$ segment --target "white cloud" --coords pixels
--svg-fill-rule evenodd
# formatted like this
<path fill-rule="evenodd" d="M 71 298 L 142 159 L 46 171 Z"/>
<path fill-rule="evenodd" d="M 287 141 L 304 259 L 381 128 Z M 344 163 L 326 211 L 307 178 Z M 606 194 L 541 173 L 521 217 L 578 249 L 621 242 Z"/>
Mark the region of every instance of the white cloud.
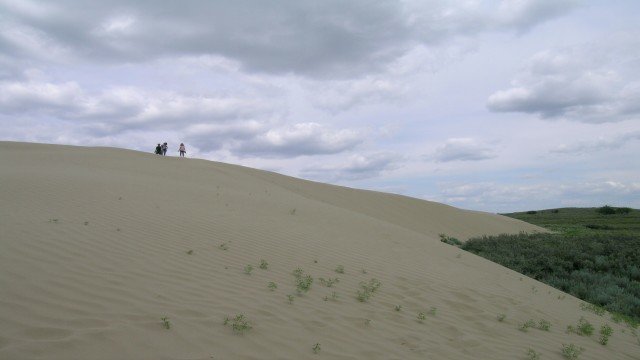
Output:
<path fill-rule="evenodd" d="M 536 114 L 545 119 L 562 118 L 583 122 L 596 123 L 612 122 L 630 119 L 637 119 L 640 114 L 640 64 L 637 59 L 640 55 L 639 42 L 631 33 L 615 37 L 615 42 L 610 40 L 582 46 L 557 50 L 546 50 L 535 55 L 512 83 L 512 88 L 495 92 L 489 97 L 487 105 L 490 110 L 498 112 L 520 112 Z"/>
<path fill-rule="evenodd" d="M 440 191 L 435 200 L 442 201 L 455 206 L 474 209 L 492 208 L 501 211 L 533 210 L 567 206 L 601 206 L 607 204 L 619 206 L 626 206 L 640 201 L 640 182 L 606 179 L 571 183 L 567 182 L 551 183 L 542 183 L 530 185 L 506 184 L 491 182 L 472 183 L 453 185 L 444 183 L 440 185 Z"/>
<path fill-rule="evenodd" d="M 446 141 L 444 145 L 437 147 L 435 153 L 427 158 L 432 158 L 439 162 L 464 161 L 476 161 L 490 159 L 496 157 L 493 149 L 489 146 L 472 138 L 451 138 Z"/>
<path fill-rule="evenodd" d="M 552 153 L 569 154 L 593 154 L 599 152 L 612 150 L 624 147 L 627 143 L 640 140 L 640 132 L 633 132 L 611 137 L 600 137 L 594 140 L 587 140 L 579 141 L 569 144 L 562 144 L 551 150 Z"/>
<path fill-rule="evenodd" d="M 385 152 L 379 152 L 368 154 L 355 154 L 338 164 L 329 166 L 323 165 L 308 167 L 301 169 L 300 176 L 316 180 L 331 181 L 360 180 L 379 176 L 381 173 L 397 169 L 403 157 L 395 153 Z"/>
<path fill-rule="evenodd" d="M 242 142 L 232 147 L 233 153 L 249 156 L 274 157 L 294 157 L 303 155 L 334 154 L 352 149 L 362 142 L 364 137 L 362 133 L 351 129 L 334 130 L 317 123 L 297 123 L 283 127 L 270 129 L 258 135 L 250 141 Z"/>

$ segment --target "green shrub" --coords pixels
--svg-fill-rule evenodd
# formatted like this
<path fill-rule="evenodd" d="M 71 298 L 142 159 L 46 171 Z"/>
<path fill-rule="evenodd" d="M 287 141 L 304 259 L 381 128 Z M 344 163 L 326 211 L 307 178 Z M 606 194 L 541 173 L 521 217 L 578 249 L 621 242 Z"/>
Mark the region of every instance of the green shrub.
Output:
<path fill-rule="evenodd" d="M 377 290 L 381 286 L 381 282 L 374 278 L 367 282 L 361 282 L 360 285 L 361 289 L 357 291 L 356 297 L 358 301 L 363 302 L 367 302 L 370 298 Z"/>
<path fill-rule="evenodd" d="M 232 329 L 235 333 L 242 334 L 252 329 L 252 326 L 244 315 L 245 314 L 237 314 L 232 320 L 228 317 L 225 318 L 224 323 L 225 326 L 231 324 Z"/>
<path fill-rule="evenodd" d="M 551 323 L 548 321 L 544 319 L 541 319 L 538 324 L 538 329 L 545 331 L 549 331 L 551 326 Z"/>
<path fill-rule="evenodd" d="M 541 355 L 531 348 L 529 348 L 526 352 L 526 356 L 527 360 L 539 360 Z"/>
<path fill-rule="evenodd" d="M 570 360 L 574 360 L 578 359 L 579 355 L 584 351 L 584 349 L 573 344 L 562 344 L 562 354 L 565 358 Z"/>
<path fill-rule="evenodd" d="M 261 259 L 259 267 L 264 270 L 268 269 L 268 262 L 266 260 L 262 259 Z"/>
<path fill-rule="evenodd" d="M 335 272 L 340 274 L 344 274 L 345 270 L 343 265 L 338 265 L 335 270 Z"/>
<path fill-rule="evenodd" d="M 607 324 L 601 326 L 600 332 L 600 336 L 599 341 L 602 345 L 606 345 L 608 342 L 609 338 L 613 333 L 613 329 Z"/>
<path fill-rule="evenodd" d="M 455 246 L 459 246 L 463 244 L 461 241 L 456 238 L 448 236 L 445 234 L 439 234 L 440 240 L 442 242 Z"/>
<path fill-rule="evenodd" d="M 616 214 L 616 209 L 610 206 L 606 205 L 604 206 L 596 209 L 596 210 L 599 214 L 606 215 Z"/>
<path fill-rule="evenodd" d="M 171 328 L 171 324 L 168 317 L 167 318 L 166 316 L 161 318 L 162 324 L 162 325 L 165 329 L 169 329 Z"/>
<path fill-rule="evenodd" d="M 578 236 L 557 234 L 520 234 L 475 238 L 468 240 L 461 248 L 483 257 L 575 296 L 594 305 L 589 311 L 608 311 L 625 315 L 631 320 L 640 321 L 640 255 L 640 235 L 619 234 L 615 236 L 598 234 L 583 234 Z"/>

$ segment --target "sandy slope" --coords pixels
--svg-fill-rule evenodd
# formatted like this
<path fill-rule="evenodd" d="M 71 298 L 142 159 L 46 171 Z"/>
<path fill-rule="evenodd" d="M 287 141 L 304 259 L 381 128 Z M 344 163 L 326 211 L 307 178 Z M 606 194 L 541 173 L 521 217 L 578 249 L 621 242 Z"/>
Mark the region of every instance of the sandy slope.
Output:
<path fill-rule="evenodd" d="M 523 359 L 529 346 L 542 354 L 542 359 L 561 359 L 561 344 L 574 343 L 586 349 L 581 359 L 640 359 L 640 346 L 627 329 L 612 323 L 615 333 L 605 348 L 592 338 L 565 333 L 564 329 L 584 316 L 598 327 L 608 319 L 581 311 L 577 300 L 526 277 L 440 242 L 438 232 L 462 238 L 474 235 L 541 230 L 533 226 L 501 216 L 460 210 L 444 205 L 393 195 L 331 186 L 241 167 L 207 161 L 166 157 L 124 150 L 0 142 L 0 359 L 484 359 Z M 310 291 L 288 303 L 287 294 L 296 294 L 292 270 L 299 267 L 316 278 Z M 360 282 L 378 278 L 383 285 L 367 303 L 354 299 Z M 242 312 L 254 327 L 244 334 L 235 334 L 222 320 Z M 532 329 L 525 333 L 517 330 L 518 324 L 530 319 L 548 319 L 553 325 L 550 332 Z M 340 282 L 330 288 L 322 286 L 317 278 L 340 278 Z M 160 317 L 168 316 L 171 329 L 162 328 Z M 247 263 L 255 267 L 250 276 L 242 272 Z M 261 258 L 269 263 L 268 270 L 258 268 Z M 278 284 L 275 292 L 266 288 L 270 280 Z M 424 323 L 417 322 L 417 313 L 427 313 Z M 317 342 L 322 349 L 316 355 L 311 350 Z M 498 313 L 506 314 L 505 322 L 495 320 Z M 344 275 L 333 271 L 339 265 L 344 265 Z"/>

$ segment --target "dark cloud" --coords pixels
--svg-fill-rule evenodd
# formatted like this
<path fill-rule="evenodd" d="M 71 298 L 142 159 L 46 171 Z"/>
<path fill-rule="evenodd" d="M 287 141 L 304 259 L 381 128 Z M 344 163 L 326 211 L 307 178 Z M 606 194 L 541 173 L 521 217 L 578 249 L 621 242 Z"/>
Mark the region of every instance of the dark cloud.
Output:
<path fill-rule="evenodd" d="M 600 43 L 559 50 L 549 50 L 536 54 L 514 81 L 511 88 L 499 91 L 490 96 L 487 103 L 489 109 L 496 112 L 520 112 L 534 114 L 546 119 L 564 118 L 577 121 L 595 123 L 613 122 L 640 117 L 640 63 L 636 60 L 640 55 L 638 37 L 618 36 L 616 43 Z"/>
<path fill-rule="evenodd" d="M 464 161 L 476 161 L 490 159 L 496 157 L 492 148 L 473 139 L 469 138 L 453 138 L 447 140 L 445 144 L 437 148 L 434 155 L 427 157 L 432 158 L 439 162 Z"/>
<path fill-rule="evenodd" d="M 38 1 L 26 0 L 19 3 L 0 3 L 5 26 L 0 27 L 0 50 L 7 53 L 45 57 L 75 55 L 95 61 L 112 62 L 142 61 L 179 55 L 217 55 L 238 61 L 246 70 L 275 73 L 291 73 L 314 76 L 349 77 L 378 69 L 404 53 L 417 43 L 434 44 L 459 35 L 469 35 L 484 31 L 511 29 L 522 30 L 563 14 L 575 7 L 577 0 L 554 1 L 502 1 L 486 6 L 462 4 L 456 1 L 437 0 L 425 1 L 337 1 L 292 0 L 272 2 L 266 1 L 214 1 L 196 0 L 185 2 L 150 0 L 130 1 L 118 0 L 88 3 L 78 0 Z"/>

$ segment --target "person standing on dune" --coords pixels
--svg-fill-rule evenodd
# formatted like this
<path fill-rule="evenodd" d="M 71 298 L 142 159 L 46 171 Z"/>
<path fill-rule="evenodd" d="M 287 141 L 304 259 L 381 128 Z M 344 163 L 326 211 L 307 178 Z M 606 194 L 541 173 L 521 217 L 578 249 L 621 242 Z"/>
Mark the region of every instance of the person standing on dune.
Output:
<path fill-rule="evenodd" d="M 162 153 L 162 148 L 160 143 L 158 143 L 155 150 L 155 154 L 161 155 Z"/>
<path fill-rule="evenodd" d="M 182 143 L 181 142 L 179 149 L 180 157 L 184 157 L 186 152 L 186 148 L 184 144 Z"/>
<path fill-rule="evenodd" d="M 162 151 L 162 155 L 165 156 L 166 156 L 166 153 L 168 149 L 168 145 L 166 141 L 165 143 L 163 143 L 161 147 Z"/>

